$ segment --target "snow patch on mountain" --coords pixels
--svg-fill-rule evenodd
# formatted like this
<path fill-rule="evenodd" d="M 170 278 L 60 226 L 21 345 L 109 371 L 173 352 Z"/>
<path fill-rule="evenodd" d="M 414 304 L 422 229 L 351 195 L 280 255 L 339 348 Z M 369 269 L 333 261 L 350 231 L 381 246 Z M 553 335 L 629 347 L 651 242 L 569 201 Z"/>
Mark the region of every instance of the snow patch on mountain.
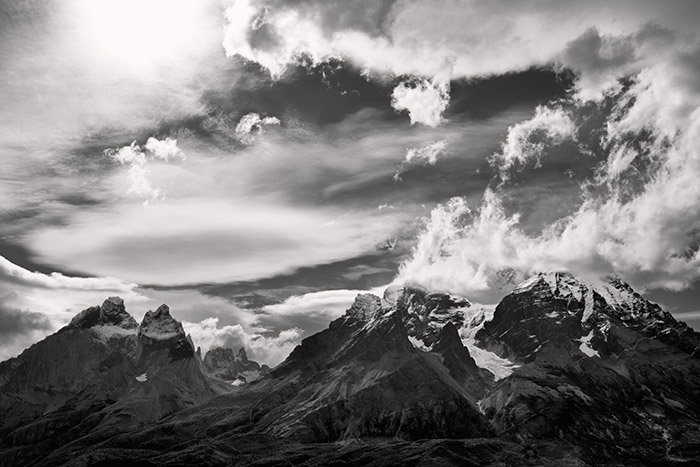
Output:
<path fill-rule="evenodd" d="M 464 309 L 465 317 L 464 325 L 459 331 L 460 338 L 474 360 L 478 366 L 487 370 L 493 373 L 496 381 L 506 378 L 519 366 L 510 360 L 501 357 L 490 351 L 481 348 L 476 345 L 475 337 L 477 332 L 482 328 L 485 322 L 492 319 L 496 305 L 487 305 L 473 304 L 472 308 Z"/>
<path fill-rule="evenodd" d="M 113 338 L 121 338 L 126 336 L 135 335 L 137 334 L 137 328 L 128 328 L 126 329 L 120 326 L 110 325 L 102 325 L 100 326 L 95 326 L 91 328 L 96 338 L 104 342 L 106 342 Z"/>
<path fill-rule="evenodd" d="M 663 321 L 667 318 L 663 311 L 657 306 L 647 301 L 633 290 L 629 285 L 615 276 L 611 276 L 600 279 L 579 279 L 566 272 L 547 272 L 535 274 L 519 284 L 512 292 L 517 294 L 531 291 L 542 284 L 546 284 L 553 295 L 563 298 L 568 298 L 585 304 L 581 323 L 586 323 L 596 315 L 594 292 L 601 297 L 610 308 L 630 319 L 650 321 L 656 320 Z"/>
<path fill-rule="evenodd" d="M 422 351 L 426 352 L 430 352 L 432 350 L 424 344 L 424 342 L 413 336 L 409 335 L 408 339 L 414 347 Z"/>
<path fill-rule="evenodd" d="M 147 377 L 147 373 L 144 373 L 140 375 L 135 377 L 136 381 L 141 382 L 146 382 L 148 378 Z"/>
<path fill-rule="evenodd" d="M 589 357 L 600 357 L 599 353 L 592 347 L 591 342 L 594 334 L 594 330 L 591 330 L 588 335 L 584 336 L 577 340 L 580 344 L 579 349 L 585 354 Z"/>

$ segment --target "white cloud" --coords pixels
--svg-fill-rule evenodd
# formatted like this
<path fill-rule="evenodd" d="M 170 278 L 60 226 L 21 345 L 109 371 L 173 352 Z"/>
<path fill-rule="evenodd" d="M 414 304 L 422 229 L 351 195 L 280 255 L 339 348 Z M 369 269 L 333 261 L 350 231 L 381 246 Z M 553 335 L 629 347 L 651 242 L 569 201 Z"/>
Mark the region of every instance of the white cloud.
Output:
<path fill-rule="evenodd" d="M 52 289 L 74 289 L 81 290 L 114 291 L 121 293 L 131 293 L 138 286 L 135 284 L 126 283 L 118 279 L 109 277 L 71 277 L 55 272 L 47 275 L 42 273 L 29 271 L 9 261 L 0 255 L 0 279 L 28 286 L 34 286 Z"/>
<path fill-rule="evenodd" d="M 363 69 L 383 74 L 448 80 L 502 74 L 555 63 L 573 67 L 580 74 L 579 89 L 581 97 L 599 97 L 602 90 L 621 74 L 638 71 L 640 66 L 663 51 L 669 37 L 663 33 L 663 27 L 682 34 L 696 34 L 697 4 L 692 0 L 677 1 L 671 6 L 650 0 L 629 0 L 612 3 L 602 0 L 545 2 L 530 0 L 515 3 L 504 0 L 485 2 L 450 0 L 423 0 L 392 2 L 302 1 L 296 2 L 237 0 L 227 11 L 228 24 L 223 42 L 227 55 L 238 55 L 261 64 L 277 78 L 283 74 L 287 66 L 305 55 L 315 62 L 336 58 L 346 59 Z M 415 121 L 439 123 L 435 110 L 425 113 L 416 113 Z M 651 21 L 660 26 L 648 26 Z"/>
<path fill-rule="evenodd" d="M 434 142 L 425 144 L 421 146 L 408 149 L 404 160 L 399 167 L 394 175 L 393 179 L 396 181 L 401 181 L 401 175 L 405 169 L 405 166 L 416 161 L 421 161 L 425 164 L 435 165 L 439 156 L 444 152 L 447 146 L 447 140 L 441 140 Z"/>
<path fill-rule="evenodd" d="M 695 79 L 700 68 L 700 48 L 662 56 L 658 63 L 641 71 L 632 86 L 617 97 L 617 103 L 605 127 L 604 141 L 609 157 L 599 168 L 591 189 L 582 192 L 584 202 L 574 213 L 549 225 L 538 235 L 528 234 L 520 227 L 520 215 L 507 213 L 498 194 L 488 190 L 478 211 L 470 212 L 464 199 L 458 198 L 434 210 L 411 259 L 402 266 L 399 279 L 419 283 L 434 289 L 449 290 L 467 295 L 492 293 L 498 289 L 499 273 L 509 267 L 523 274 L 540 270 L 569 270 L 577 274 L 595 276 L 615 272 L 639 288 L 662 287 L 674 290 L 685 288 L 700 277 L 700 189 L 697 182 L 700 176 L 700 87 Z M 533 153 L 529 139 L 509 136 L 502 162 L 507 168 L 513 161 L 529 160 L 537 156 L 540 147 Z M 632 170 L 630 163 L 637 158 L 648 161 Z M 552 119 L 550 127 L 557 127 L 563 119 L 559 117 Z M 569 134 L 569 123 L 563 125 L 561 134 Z M 629 141 L 643 142 L 634 146 Z"/>
<path fill-rule="evenodd" d="M 408 149 L 406 155 L 405 162 L 410 163 L 414 161 L 423 161 L 428 164 L 435 165 L 438 157 L 444 152 L 447 146 L 447 140 L 435 141 L 437 142 L 428 143 L 420 147 Z"/>
<path fill-rule="evenodd" d="M 129 183 L 126 193 L 145 198 L 144 205 L 161 197 L 161 190 L 153 187 L 148 176 L 151 171 L 151 166 L 148 162 L 147 155 L 152 159 L 161 159 L 167 162 L 172 158 L 185 159 L 185 155 L 177 146 L 177 140 L 170 138 L 159 140 L 153 137 L 149 137 L 144 148 L 138 145 L 136 141 L 127 146 L 117 149 L 106 149 L 103 154 L 113 158 L 121 164 L 129 166 L 127 178 Z"/>
<path fill-rule="evenodd" d="M 582 99 L 599 100 L 605 91 L 617 87 L 617 80 L 623 76 L 632 76 L 656 61 L 678 41 L 675 33 L 654 23 L 647 23 L 634 33 L 618 35 L 602 35 L 594 26 L 568 43 L 558 58 L 561 64 L 575 70 L 579 75 L 577 96 Z"/>
<path fill-rule="evenodd" d="M 99 274 L 116 276 L 143 283 L 170 285 L 219 281 L 251 280 L 290 272 L 299 267 L 336 261 L 375 250 L 378 243 L 391 236 L 400 223 L 400 219 L 381 214 L 375 210 L 367 212 L 345 212 L 341 225 L 326 224 L 337 217 L 337 212 L 308 208 L 291 207 L 258 199 L 195 198 L 183 200 L 173 199 L 145 207 L 131 204 L 118 205 L 107 211 L 77 212 L 68 226 L 48 226 L 32 234 L 30 242 L 32 248 L 43 260 L 56 264 L 69 264 L 73 267 Z"/>
<path fill-rule="evenodd" d="M 162 159 L 167 162 L 171 159 L 179 158 L 179 159 L 184 160 L 185 156 L 177 145 L 177 139 L 167 137 L 163 140 L 159 140 L 153 137 L 149 137 L 146 143 L 145 148 L 146 152 L 154 158 Z"/>
<path fill-rule="evenodd" d="M 560 108 L 553 108 L 542 106 L 538 106 L 533 117 L 510 127 L 505 141 L 502 145 L 501 153 L 494 155 L 494 161 L 500 171 L 502 179 L 507 179 L 509 171 L 514 168 L 521 167 L 530 162 L 534 161 L 537 168 L 541 163 L 540 159 L 546 146 L 556 145 L 575 136 L 576 127 L 568 113 Z"/>
<path fill-rule="evenodd" d="M 250 144 L 253 142 L 255 135 L 261 133 L 263 130 L 263 126 L 270 125 L 280 125 L 280 120 L 276 117 L 262 117 L 256 113 L 250 113 L 243 116 L 240 120 L 235 129 L 236 138 L 243 144 Z"/>
<path fill-rule="evenodd" d="M 352 304 L 355 298 L 358 294 L 368 292 L 361 290 L 349 290 L 341 289 L 315 292 L 289 297 L 283 303 L 268 305 L 264 306 L 261 310 L 264 314 L 283 316 L 287 317 L 290 316 L 301 315 L 307 317 L 322 318 L 328 322 L 342 315 Z"/>
<path fill-rule="evenodd" d="M 19 353 L 25 348 L 68 323 L 73 316 L 87 307 L 101 304 L 109 296 L 121 296 L 134 303 L 140 303 L 146 300 L 136 284 L 128 283 L 111 277 L 72 277 L 57 273 L 46 274 L 30 271 L 17 265 L 0 256 L 0 316 L 0 320 L 6 320 L 3 338 L 0 341 L 0 361 Z M 12 323 L 24 323 L 24 332 L 20 329 L 12 330 Z"/>
<path fill-rule="evenodd" d="M 403 82 L 396 86 L 393 91 L 391 103 L 393 108 L 399 112 L 404 110 L 408 111 L 411 124 L 420 123 L 434 128 L 443 122 L 442 114 L 445 110 L 449 102 L 449 82 L 446 80 L 440 80 L 436 79 L 432 81 L 422 79 L 415 81 Z"/>
<path fill-rule="evenodd" d="M 240 325 L 231 325 L 219 326 L 219 318 L 211 317 L 198 322 L 183 322 L 183 326 L 186 332 L 191 335 L 195 345 L 201 347 L 203 356 L 210 348 L 219 347 L 231 348 L 237 351 L 241 347 L 245 347 L 248 357 L 252 360 L 272 366 L 277 365 L 286 358 L 296 345 L 301 342 L 303 332 L 297 328 L 292 328 L 281 331 L 275 335 L 264 334 L 247 331 Z"/>

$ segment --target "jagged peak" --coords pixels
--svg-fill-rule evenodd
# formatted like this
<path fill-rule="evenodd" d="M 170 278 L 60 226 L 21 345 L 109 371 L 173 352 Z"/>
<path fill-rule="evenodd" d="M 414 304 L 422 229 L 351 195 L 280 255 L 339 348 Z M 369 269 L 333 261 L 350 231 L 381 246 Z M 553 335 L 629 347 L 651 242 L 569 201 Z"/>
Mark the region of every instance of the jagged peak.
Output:
<path fill-rule="evenodd" d="M 119 297 L 110 297 L 105 300 L 101 306 L 96 306 L 88 308 L 80 312 L 74 317 L 66 328 L 71 329 L 85 329 L 100 326 L 115 326 L 127 330 L 136 329 L 139 325 L 130 314 L 126 311 L 123 299 Z"/>
<path fill-rule="evenodd" d="M 405 289 L 406 288 L 397 284 L 390 284 L 385 290 L 383 294 L 383 298 L 385 302 L 391 306 L 395 304 L 402 294 Z"/>
<path fill-rule="evenodd" d="M 346 312 L 345 317 L 354 319 L 363 322 L 368 322 L 380 314 L 382 310 L 382 306 L 381 299 L 375 295 L 367 293 L 368 294 L 358 294 L 350 308 Z"/>
<path fill-rule="evenodd" d="M 216 356 L 227 356 L 233 359 L 233 351 L 231 348 L 216 346 L 217 347 L 212 347 L 206 352 L 205 357 L 209 356 L 210 358 Z"/>
<path fill-rule="evenodd" d="M 177 337 L 185 337 L 185 333 L 182 324 L 171 316 L 169 307 L 164 303 L 154 311 L 147 311 L 139 328 L 139 336 L 143 336 L 157 340 L 165 340 Z"/>
<path fill-rule="evenodd" d="M 221 359 L 231 361 L 249 362 L 247 355 L 245 348 L 241 347 L 235 355 L 233 349 L 226 347 L 218 347 L 213 347 L 208 350 L 205 355 L 205 360 L 217 359 Z"/>
<path fill-rule="evenodd" d="M 518 294 L 529 292 L 551 294 L 559 298 L 570 299 L 584 303 L 584 310 L 582 321 L 587 322 L 601 310 L 600 306 L 596 306 L 596 300 L 602 300 L 609 310 L 625 321 L 640 322 L 659 320 L 673 325 L 676 321 L 669 313 L 665 312 L 656 304 L 647 300 L 635 291 L 632 286 L 614 274 L 598 278 L 579 278 L 566 271 L 540 272 L 535 274 L 519 284 L 511 293 Z"/>

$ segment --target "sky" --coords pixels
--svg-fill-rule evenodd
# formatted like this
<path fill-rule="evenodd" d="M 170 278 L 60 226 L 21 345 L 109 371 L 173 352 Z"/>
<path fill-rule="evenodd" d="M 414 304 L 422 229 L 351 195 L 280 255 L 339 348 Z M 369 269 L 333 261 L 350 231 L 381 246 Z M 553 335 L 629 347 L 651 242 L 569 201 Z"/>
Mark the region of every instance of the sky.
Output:
<path fill-rule="evenodd" d="M 496 303 L 520 281 L 537 271 L 566 270 L 584 278 L 615 274 L 695 328 L 700 330 L 700 80 L 699 4 L 693 0 L 549 1 L 395 0 L 0 0 L 0 263 L 0 360 L 11 357 L 66 324 L 79 311 L 118 294 L 136 319 L 165 302 L 204 351 L 214 346 L 246 347 L 249 357 L 274 366 L 305 337 L 322 329 L 345 310 L 360 291 L 380 292 L 392 282 L 459 294 L 479 303 Z"/>

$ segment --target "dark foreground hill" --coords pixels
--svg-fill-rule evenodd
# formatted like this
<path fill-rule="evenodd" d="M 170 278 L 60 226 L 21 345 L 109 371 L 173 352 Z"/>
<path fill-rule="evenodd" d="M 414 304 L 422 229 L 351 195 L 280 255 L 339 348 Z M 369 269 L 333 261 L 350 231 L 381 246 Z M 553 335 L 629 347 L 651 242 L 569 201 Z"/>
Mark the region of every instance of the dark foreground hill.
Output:
<path fill-rule="evenodd" d="M 0 464 L 44 466 L 151 465 L 177 466 L 290 465 L 554 465 L 700 465 L 700 335 L 639 295 L 617 278 L 592 284 L 560 273 L 535 275 L 506 296 L 494 310 L 469 303 L 466 299 L 408 288 L 390 287 L 382 297 L 359 295 L 350 309 L 323 331 L 304 340 L 283 363 L 271 370 L 221 348 L 202 359 L 166 306 L 147 314 L 140 326 L 127 314 L 120 300 L 111 299 L 76 316 L 70 325 L 0 366 Z"/>

